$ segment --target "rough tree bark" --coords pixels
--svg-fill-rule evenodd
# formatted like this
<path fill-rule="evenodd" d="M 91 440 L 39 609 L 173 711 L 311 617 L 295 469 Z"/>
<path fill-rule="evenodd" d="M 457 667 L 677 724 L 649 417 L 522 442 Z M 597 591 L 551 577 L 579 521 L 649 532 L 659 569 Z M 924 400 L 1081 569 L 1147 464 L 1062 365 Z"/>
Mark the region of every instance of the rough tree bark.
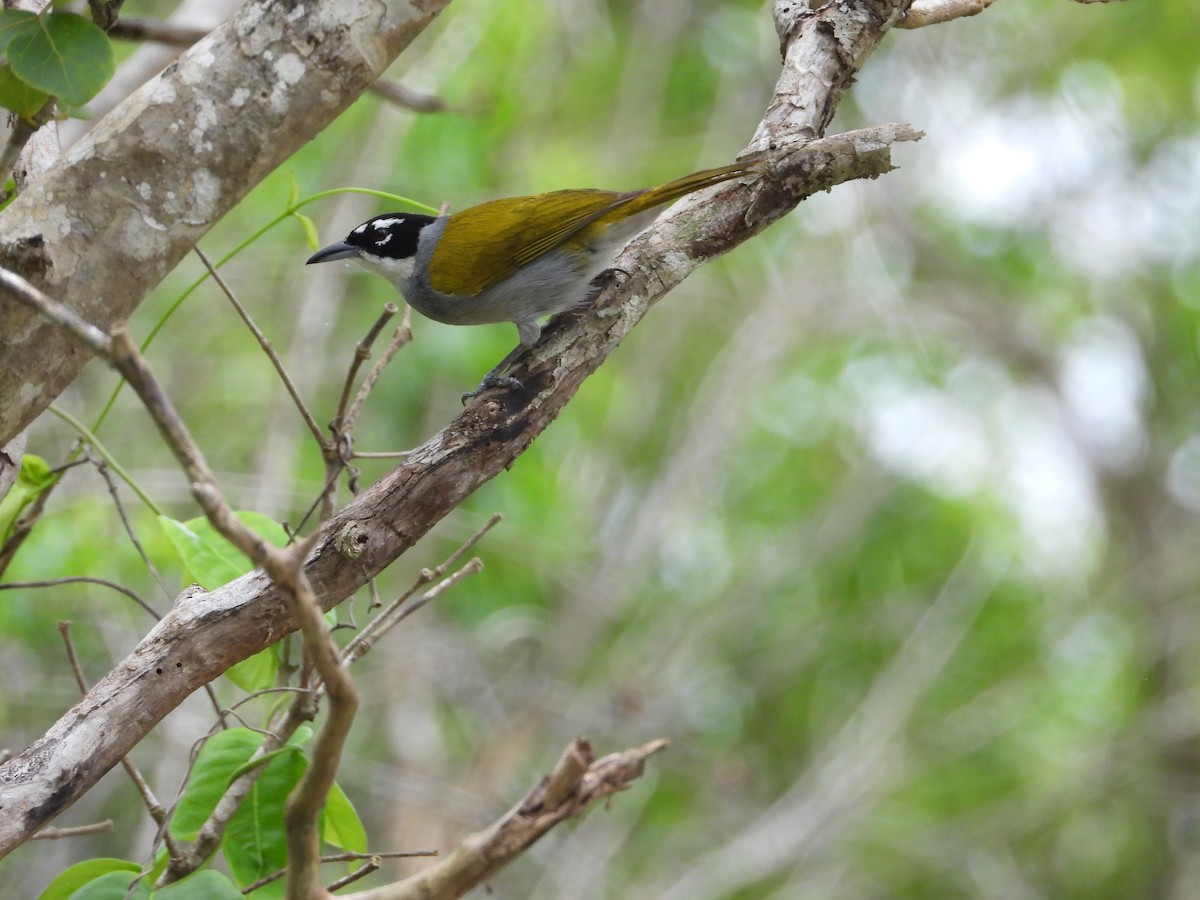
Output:
<path fill-rule="evenodd" d="M 254 0 L 111 112 L 0 214 L 0 266 L 17 272 L 103 329 L 127 316 L 222 215 L 239 202 L 258 182 L 337 117 L 450 0 L 431 0 L 305 4 L 292 0 Z M 77 376 L 90 355 L 68 336 L 11 299 L 0 295 L 0 447 L 26 426 Z"/>

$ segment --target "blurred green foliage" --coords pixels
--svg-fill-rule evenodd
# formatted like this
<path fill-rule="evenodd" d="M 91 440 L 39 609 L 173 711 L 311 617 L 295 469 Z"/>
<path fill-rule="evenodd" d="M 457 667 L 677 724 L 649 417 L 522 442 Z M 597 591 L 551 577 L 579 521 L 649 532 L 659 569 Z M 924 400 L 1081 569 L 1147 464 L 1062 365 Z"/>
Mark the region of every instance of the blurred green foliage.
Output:
<path fill-rule="evenodd" d="M 529 452 L 474 496 L 379 581 L 385 599 L 442 559 L 498 509 L 506 519 L 479 547 L 486 571 L 423 611 L 354 668 L 365 702 L 340 781 L 364 818 L 373 849 L 445 848 L 505 811 L 581 732 L 604 752 L 665 735 L 673 742 L 638 786 L 580 824 L 557 832 L 494 882 L 505 897 L 1192 897 L 1200 893 L 1195 807 L 1200 799 L 1196 521 L 1200 500 L 1197 310 L 1200 306 L 1200 75 L 1191 2 L 1081 4 L 1011 0 L 965 21 L 889 37 L 843 105 L 836 127 L 907 120 L 928 137 L 898 152 L 899 171 L 814 198 L 765 235 L 701 271 L 658 306 Z M 452 112 L 416 116 L 368 96 L 276 173 L 202 242 L 215 257 L 286 208 L 293 176 L 304 193 L 355 183 L 460 208 L 488 198 L 571 186 L 638 187 L 731 159 L 750 138 L 777 73 L 777 40 L 763 2 L 568 0 L 554 4 L 457 4 L 404 55 L 391 76 L 444 97 Z M 237 506 L 295 524 L 321 488 L 322 463 L 265 359 L 218 291 L 207 286 L 180 307 L 149 354 Z M 306 270 L 303 230 L 287 222 L 224 273 L 288 362 L 319 422 L 331 417 L 355 343 L 394 294 L 383 280 L 350 269 Z M 0 593 L 10 687 L 0 708 L 6 746 L 22 748 L 75 699 L 54 622 L 69 618 L 89 676 L 98 678 L 150 627 L 149 616 L 101 585 Z M 368 403 L 355 445 L 362 450 L 408 449 L 456 413 L 459 395 L 512 346 L 511 327 L 456 329 L 422 320 Z M 170 604 L 127 541 L 100 478 L 87 466 L 72 470 L 6 578 L 105 577 L 165 608 Z M 127 784 L 111 776 L 62 819 L 115 818 L 115 835 L 20 850 L 0 870 L 33 893 L 73 859 L 147 854 L 153 832 Z M 133 398 L 123 395 L 98 436 L 171 517 L 195 516 L 185 483 Z M 163 796 L 174 794 L 190 744 L 212 724 L 212 709 L 194 698 L 133 754 Z M 152 514 L 125 491 L 134 528 L 173 591 L 185 576 Z M 306 209 L 328 241 L 384 207 L 350 197 Z M 96 365 L 59 402 L 88 423 L 115 383 Z M 189 259 L 136 314 L 133 333 L 144 336 L 201 266 Z M 74 436 L 48 416 L 31 433 L 30 451 L 55 462 Z M 387 461 L 362 461 L 364 484 L 386 472 Z M 393 862 L 378 877 L 394 878 L 421 863 Z M 365 621 L 365 596 L 340 610 Z"/>

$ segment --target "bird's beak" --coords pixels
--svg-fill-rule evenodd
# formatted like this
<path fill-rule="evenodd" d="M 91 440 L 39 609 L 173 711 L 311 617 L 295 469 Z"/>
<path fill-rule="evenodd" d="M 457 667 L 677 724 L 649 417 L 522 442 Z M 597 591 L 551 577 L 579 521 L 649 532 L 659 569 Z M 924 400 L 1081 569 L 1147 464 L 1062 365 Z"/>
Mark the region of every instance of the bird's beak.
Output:
<path fill-rule="evenodd" d="M 316 252 L 306 261 L 305 265 L 355 257 L 359 256 L 359 249 L 346 242 L 342 241 L 328 246 Z"/>

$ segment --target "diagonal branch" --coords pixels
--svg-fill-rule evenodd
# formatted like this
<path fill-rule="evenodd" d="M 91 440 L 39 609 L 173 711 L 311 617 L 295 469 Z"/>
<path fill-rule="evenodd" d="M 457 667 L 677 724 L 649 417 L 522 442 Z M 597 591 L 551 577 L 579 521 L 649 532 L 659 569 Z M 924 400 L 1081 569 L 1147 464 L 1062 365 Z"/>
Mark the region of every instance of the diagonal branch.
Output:
<path fill-rule="evenodd" d="M 408 549 L 470 493 L 510 465 L 553 420 L 589 373 L 594 371 L 653 304 L 705 258 L 726 251 L 759 231 L 783 206 L 852 178 L 875 177 L 891 170 L 891 142 L 917 137 L 907 126 L 880 126 L 813 142 L 785 154 L 756 185 L 731 185 L 706 204 L 700 215 L 693 208 L 667 217 L 621 254 L 621 269 L 636 274 L 604 292 L 593 309 L 558 317 L 550 326 L 519 377 L 535 394 L 524 403 L 513 394 L 485 394 L 325 525 L 303 572 L 327 609 L 342 601 Z M 0 854 L 7 853 L 84 793 L 169 712 L 193 692 L 235 663 L 272 644 L 297 627 L 279 589 L 259 570 L 209 593 L 198 593 L 178 602 L 141 643 L 38 741 L 0 768 Z M 0 289 L 12 290 L 16 276 L 0 271 Z M 356 535 L 353 548 L 339 537 L 352 532 Z M 661 253 L 671 253 L 672 265 L 663 265 Z"/>
<path fill-rule="evenodd" d="M 565 750 L 553 770 L 502 818 L 487 828 L 468 837 L 453 851 L 419 874 L 401 882 L 346 896 L 346 900 L 447 900 L 461 896 L 493 876 L 562 821 L 579 816 L 598 801 L 626 789 L 643 774 L 646 759 L 666 748 L 668 742 L 661 739 L 598 759 L 590 743 L 585 738 L 576 738 Z"/>
<path fill-rule="evenodd" d="M 438 14 L 450 0 L 381 0 L 372 4 L 323 4 L 311 15 L 296 15 L 295 4 L 250 0 L 241 10 L 96 123 L 78 143 L 0 212 L 0 265 L 14 271 L 103 329 L 128 316 L 210 228 L 270 172 L 334 120 Z M 91 356 L 43 320 L 0 297 L 0 447 L 38 415 L 78 374 Z M 238 97 L 235 116 L 230 97 Z"/>
<path fill-rule="evenodd" d="M 623 252 L 614 265 L 625 277 L 612 277 L 592 307 L 557 317 L 514 372 L 528 392 L 487 392 L 324 526 L 302 573 L 326 608 L 336 605 L 407 550 L 473 491 L 509 466 L 556 417 L 583 382 L 660 298 L 702 263 L 753 237 L 806 197 L 851 179 L 879 177 L 892 169 L 891 145 L 920 137 L 907 125 L 884 125 L 799 144 L 805 136 L 822 133 L 853 76 L 908 5 L 907 0 L 874 0 L 826 5 L 815 11 L 787 0 L 777 2 L 777 23 L 786 54 L 778 91 L 751 148 L 764 154 L 761 176 L 727 184 L 673 208 Z M 199 686 L 297 627 L 281 591 L 259 570 L 207 594 L 195 594 L 178 603 L 137 647 L 33 745 L 0 768 L 0 855 L 8 852 L 81 796 L 161 719 Z M 821 78 L 806 78 L 802 64 L 807 61 Z M 352 548 L 340 536 L 355 534 Z M 0 281 L 0 296 L 12 290 Z"/>

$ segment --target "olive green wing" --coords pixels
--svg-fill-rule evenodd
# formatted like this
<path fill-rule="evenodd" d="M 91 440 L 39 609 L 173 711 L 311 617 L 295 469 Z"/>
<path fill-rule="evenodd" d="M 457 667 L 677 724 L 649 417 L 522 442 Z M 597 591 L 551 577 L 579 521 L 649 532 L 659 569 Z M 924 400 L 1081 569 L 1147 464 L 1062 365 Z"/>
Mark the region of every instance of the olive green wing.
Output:
<path fill-rule="evenodd" d="M 756 159 L 693 173 L 660 186 L 627 192 L 586 189 L 563 190 L 540 195 L 491 201 L 451 216 L 439 243 L 430 282 L 433 289 L 451 295 L 476 296 L 563 243 L 591 223 L 605 219 L 611 212 L 613 222 L 673 201 L 689 193 L 755 171 Z M 481 240 L 479 235 L 491 235 L 490 240 Z"/>
<path fill-rule="evenodd" d="M 491 201 L 468 209 L 451 217 L 437 246 L 435 266 L 431 267 L 430 284 L 436 290 L 450 295 L 474 296 L 509 277 L 521 268 L 562 243 L 581 227 L 632 195 L 594 189 L 573 189 L 526 197 Z"/>

